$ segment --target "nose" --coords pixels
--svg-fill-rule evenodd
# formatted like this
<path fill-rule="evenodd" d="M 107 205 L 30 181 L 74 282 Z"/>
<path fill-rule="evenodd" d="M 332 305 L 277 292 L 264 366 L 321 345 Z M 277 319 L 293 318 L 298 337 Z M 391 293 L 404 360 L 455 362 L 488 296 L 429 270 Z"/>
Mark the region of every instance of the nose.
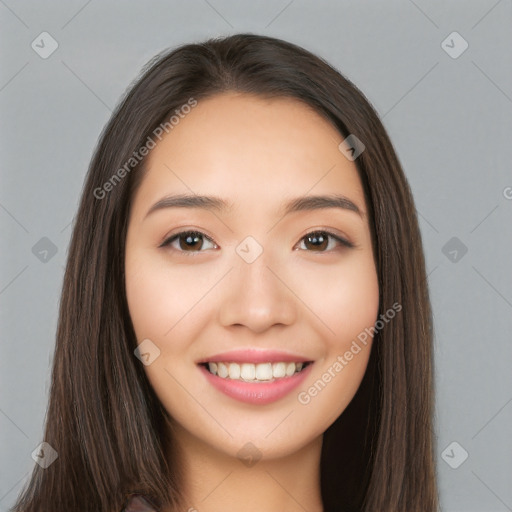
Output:
<path fill-rule="evenodd" d="M 230 272 L 227 280 L 224 284 L 218 312 L 219 323 L 225 327 L 234 326 L 244 326 L 256 333 L 260 333 L 276 325 L 292 325 L 297 318 L 298 308 L 297 300 L 290 288 L 289 279 L 285 272 L 280 272 L 276 265 L 272 265 L 262 256 L 252 263 L 247 263 L 241 259 L 235 262 L 235 268 Z"/>

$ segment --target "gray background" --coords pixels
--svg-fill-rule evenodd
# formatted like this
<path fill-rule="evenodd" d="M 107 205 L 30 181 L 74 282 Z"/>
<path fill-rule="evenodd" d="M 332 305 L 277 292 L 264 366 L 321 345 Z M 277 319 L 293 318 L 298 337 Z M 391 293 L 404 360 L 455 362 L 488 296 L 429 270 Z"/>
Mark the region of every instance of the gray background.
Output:
<path fill-rule="evenodd" d="M 165 48 L 218 35 L 247 31 L 279 37 L 299 44 L 327 59 L 361 88 L 378 111 L 394 143 L 414 193 L 424 239 L 435 322 L 437 460 L 442 508 L 446 511 L 512 511 L 512 383 L 510 334 L 512 330 L 512 239 L 510 231 L 512 207 L 512 69 L 512 4 L 511 0 L 451 1 L 402 0 L 386 1 L 255 1 L 211 0 L 132 2 L 69 1 L 51 2 L 0 0 L 1 69 L 0 74 L 1 155 L 0 200 L 1 257 L 0 284 L 1 337 L 0 382 L 0 511 L 9 509 L 34 463 L 30 455 L 42 439 L 60 291 L 71 228 L 85 172 L 98 137 L 115 104 L 147 60 Z M 60 45 L 52 55 L 43 60 L 30 45 L 46 30 Z M 467 50 L 455 59 L 440 44 L 455 30 L 470 44 Z M 443 46 L 453 54 L 461 51 L 463 41 L 451 38 Z"/>

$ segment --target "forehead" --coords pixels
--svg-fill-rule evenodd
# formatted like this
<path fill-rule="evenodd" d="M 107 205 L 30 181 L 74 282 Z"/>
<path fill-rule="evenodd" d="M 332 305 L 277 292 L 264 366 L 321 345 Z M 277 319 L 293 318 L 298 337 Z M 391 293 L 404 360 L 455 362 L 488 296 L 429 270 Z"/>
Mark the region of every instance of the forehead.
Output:
<path fill-rule="evenodd" d="M 364 195 L 355 164 L 344 156 L 338 148 L 343 138 L 331 123 L 303 102 L 289 98 L 269 98 L 237 93 L 224 93 L 200 101 L 188 114 L 183 114 L 179 121 L 150 152 L 146 164 L 146 173 L 139 189 L 137 202 L 154 202 L 168 192 L 201 194 L 225 197 L 238 206 L 276 205 L 288 197 L 296 197 L 309 194 L 327 194 L 338 193 L 349 196 L 364 213 Z"/>

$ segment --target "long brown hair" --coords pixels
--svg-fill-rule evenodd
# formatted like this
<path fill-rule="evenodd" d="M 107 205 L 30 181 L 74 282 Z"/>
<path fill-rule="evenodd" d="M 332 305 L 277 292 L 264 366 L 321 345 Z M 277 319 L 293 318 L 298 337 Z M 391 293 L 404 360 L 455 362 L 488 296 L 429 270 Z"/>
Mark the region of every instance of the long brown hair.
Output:
<path fill-rule="evenodd" d="M 229 90 L 269 97 L 292 97 L 305 102 L 330 121 L 344 137 L 354 134 L 366 147 L 355 161 L 366 197 L 379 283 L 379 315 L 400 303 L 402 311 L 375 335 L 367 371 L 359 389 L 348 407 L 324 434 L 321 464 L 321 489 L 325 512 L 347 511 L 382 512 L 432 512 L 438 509 L 434 462 L 433 413 L 432 322 L 422 243 L 411 191 L 391 143 L 377 115 L 364 94 L 326 62 L 302 48 L 278 39 L 250 34 L 239 34 L 180 47 L 156 56 L 120 102 L 103 132 L 90 165 L 72 235 L 62 291 L 44 438 L 60 455 L 46 470 L 36 464 L 31 478 L 12 510 L 17 512 L 76 511 L 119 511 L 130 491 L 151 495 L 164 508 L 176 511 L 181 505 L 179 471 L 173 461 L 173 439 L 168 430 L 163 409 L 133 352 L 137 344 L 127 305 L 124 282 L 124 250 L 130 202 L 144 172 L 145 158 L 130 160 L 156 134 L 155 130 L 183 105 Z"/>

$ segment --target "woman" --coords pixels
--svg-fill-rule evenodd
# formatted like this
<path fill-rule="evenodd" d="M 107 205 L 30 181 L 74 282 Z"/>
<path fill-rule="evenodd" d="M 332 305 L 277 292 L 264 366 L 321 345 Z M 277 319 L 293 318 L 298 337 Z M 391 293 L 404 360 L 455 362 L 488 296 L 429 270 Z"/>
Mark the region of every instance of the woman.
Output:
<path fill-rule="evenodd" d="M 119 105 L 103 133 L 89 169 L 71 241 L 61 301 L 50 398 L 44 439 L 59 455 L 46 470 L 36 465 L 30 483 L 20 496 L 14 511 L 57 510 L 150 511 L 241 509 L 332 511 L 436 511 L 437 507 L 432 426 L 432 322 L 421 240 L 412 196 L 396 154 L 377 115 L 361 92 L 328 64 L 300 47 L 269 37 L 243 34 L 184 46 L 155 58 Z"/>

